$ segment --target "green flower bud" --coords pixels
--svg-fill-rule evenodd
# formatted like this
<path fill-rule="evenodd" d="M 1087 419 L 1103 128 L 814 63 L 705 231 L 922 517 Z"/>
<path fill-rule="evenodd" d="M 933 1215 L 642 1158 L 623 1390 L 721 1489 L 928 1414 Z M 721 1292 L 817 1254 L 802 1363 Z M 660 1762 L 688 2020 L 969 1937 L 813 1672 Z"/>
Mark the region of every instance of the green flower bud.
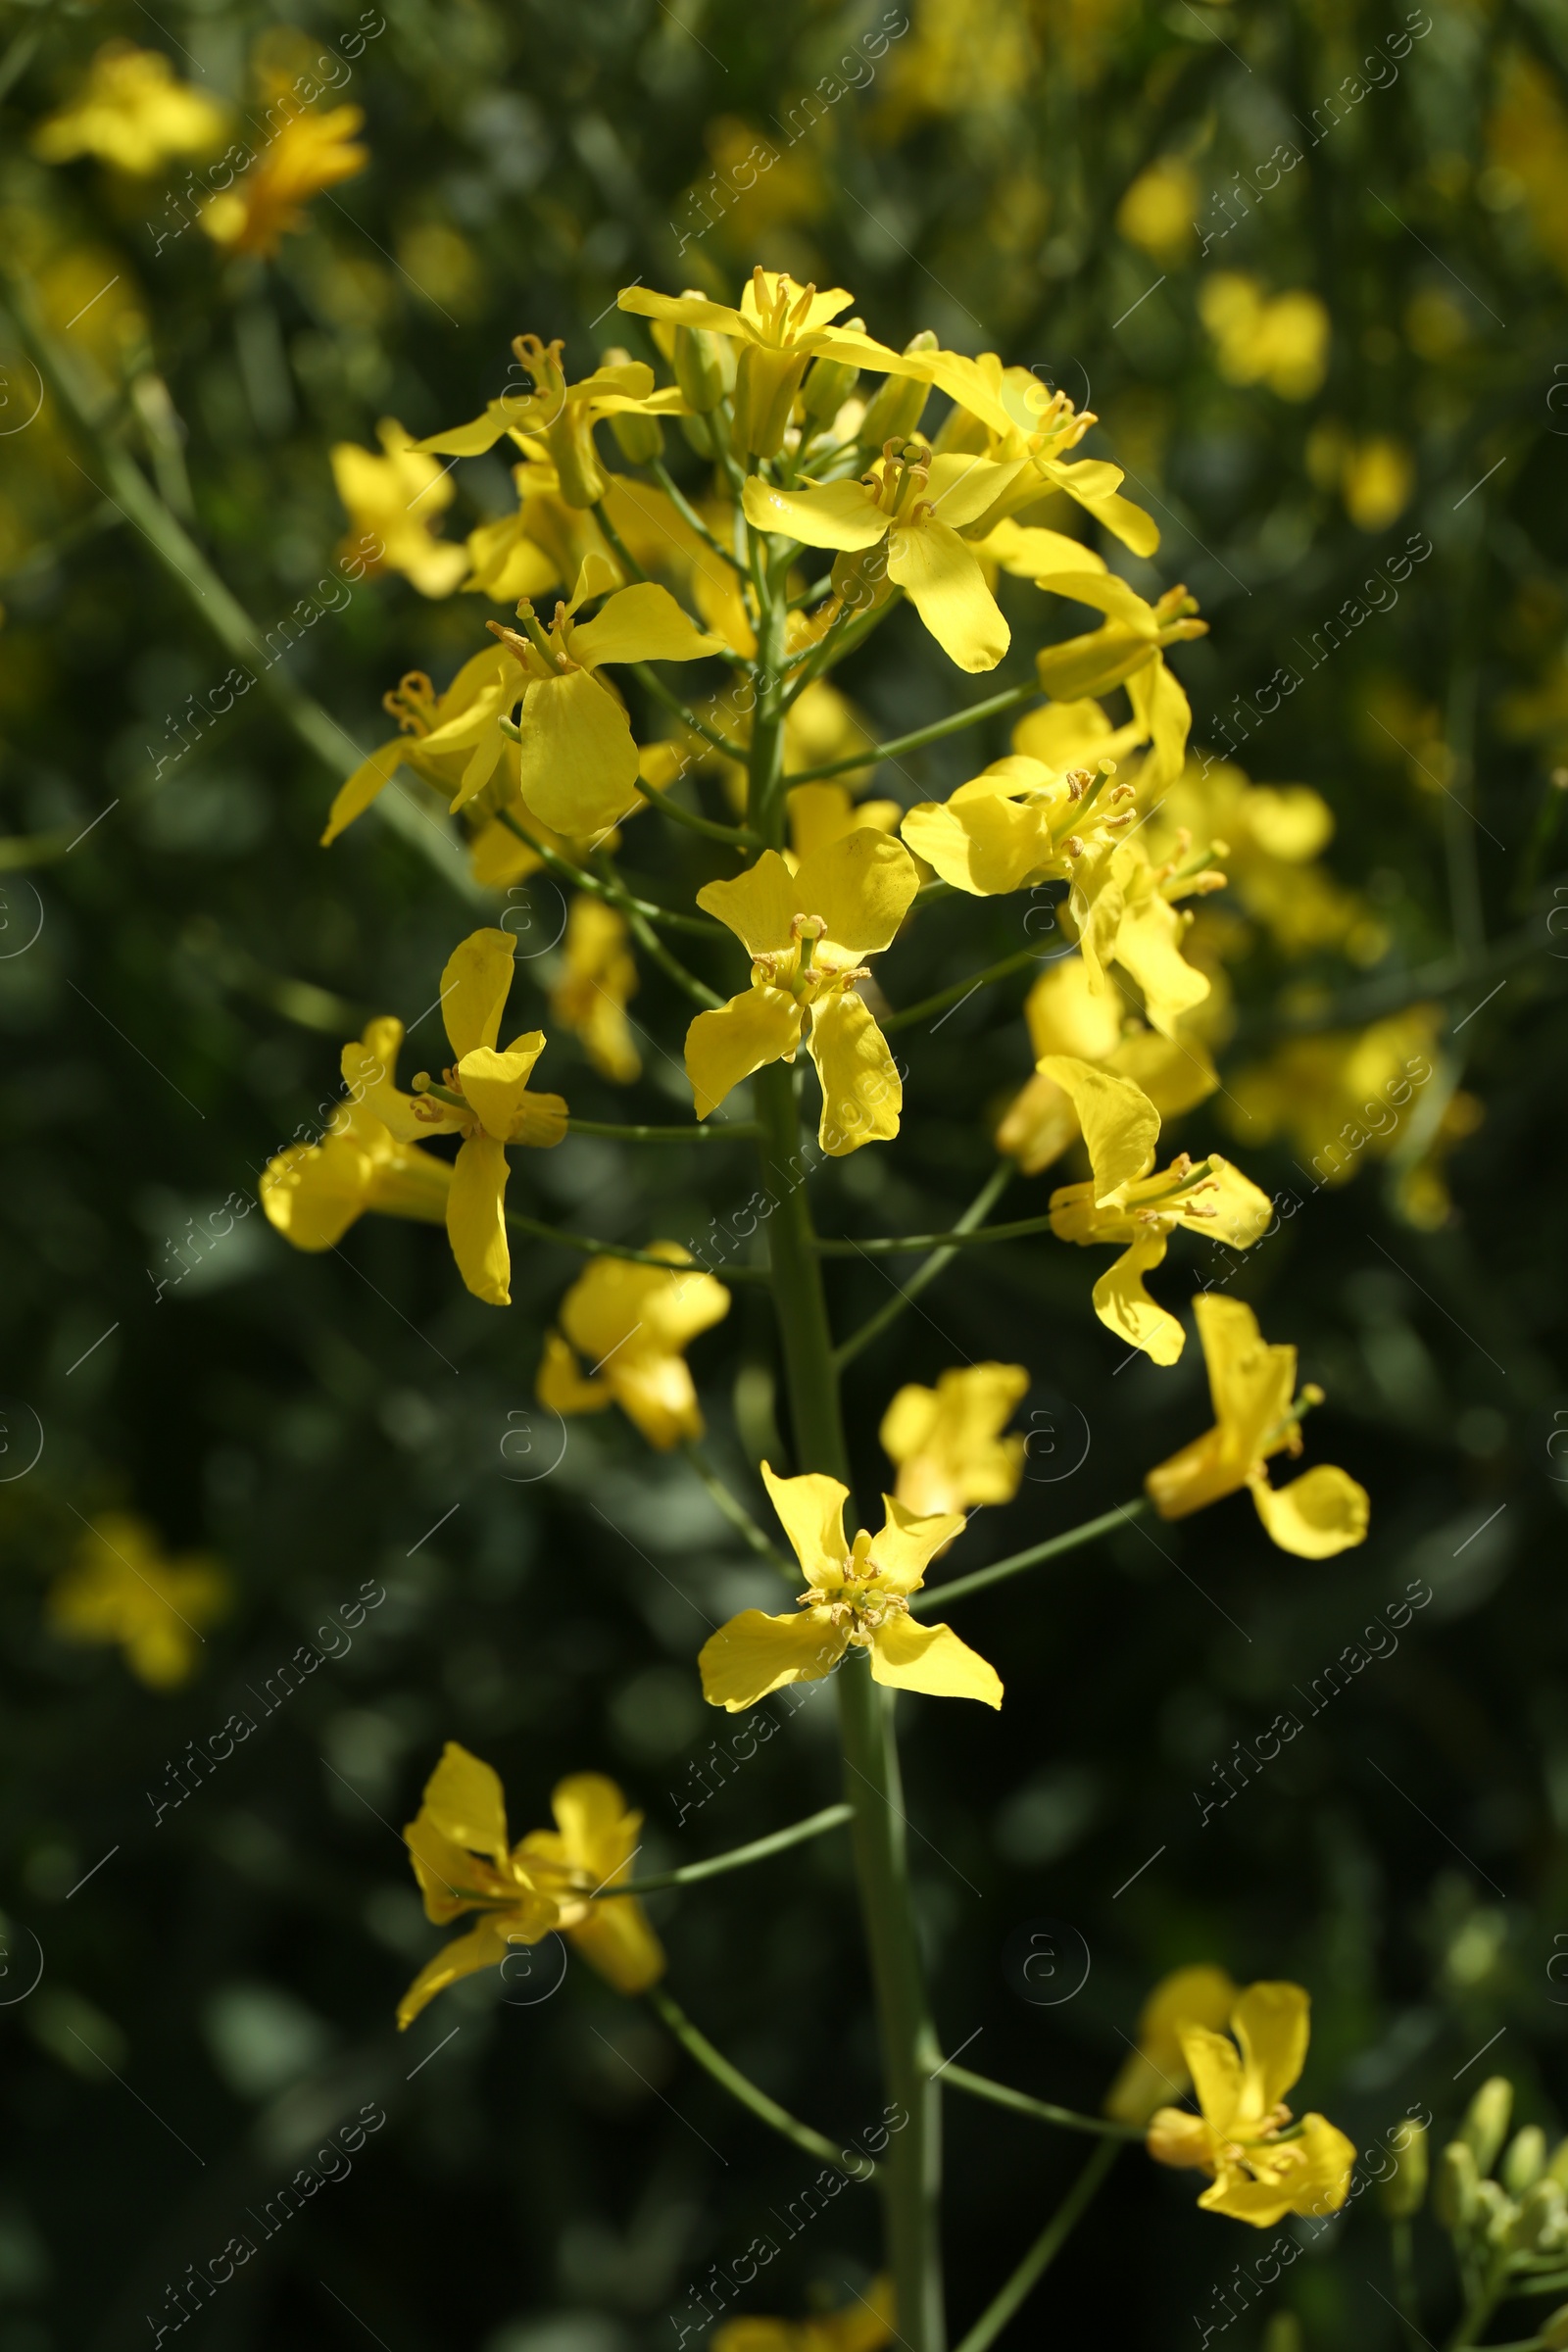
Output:
<path fill-rule="evenodd" d="M 1465 2232 L 1473 2224 L 1479 2207 L 1479 2176 L 1473 2149 L 1462 2139 L 1449 2142 L 1443 2151 L 1434 2195 L 1435 2208 L 1442 2226 L 1451 2233 Z"/>
<path fill-rule="evenodd" d="M 836 362 L 819 356 L 812 364 L 805 379 L 801 397 L 807 417 L 819 425 L 828 425 L 856 387 L 860 370 L 853 364 Z M 863 321 L 850 320 L 850 326 L 861 326 Z"/>
<path fill-rule="evenodd" d="M 716 408 L 734 383 L 735 360 L 727 344 L 717 335 L 706 329 L 677 326 L 674 333 L 672 363 L 676 379 L 687 402 L 695 413 L 704 415 Z"/>
<path fill-rule="evenodd" d="M 1509 2236 L 1509 2245 L 1523 2250 L 1542 2251 L 1560 2238 L 1568 2214 L 1562 2189 L 1554 2180 L 1541 2180 L 1525 2192 Z"/>
<path fill-rule="evenodd" d="M 858 444 L 871 456 L 879 455 L 888 439 L 903 441 L 911 435 L 919 424 L 932 387 L 917 378 L 901 375 L 888 375 L 870 403 L 858 432 Z M 930 330 L 922 330 L 906 345 L 906 356 L 939 348 L 937 338 Z"/>
<path fill-rule="evenodd" d="M 1559 2142 L 1551 2154 L 1546 2169 L 1548 2175 L 1568 2191 L 1568 2137 Z"/>
<path fill-rule="evenodd" d="M 587 510 L 604 498 L 609 480 L 600 464 L 585 403 L 566 403 L 544 436 L 556 466 L 562 498 L 571 507 Z"/>
<path fill-rule="evenodd" d="M 1391 2151 L 1395 2159 L 1395 2170 L 1378 2184 L 1378 2197 L 1383 2211 L 1390 2220 L 1407 2220 L 1420 2210 L 1427 2188 L 1429 2165 L 1426 2128 L 1410 2122 L 1391 2137 Z"/>
<path fill-rule="evenodd" d="M 1544 2170 L 1546 2153 L 1544 2133 L 1539 2126 L 1527 2126 L 1517 2133 L 1505 2152 L 1498 2175 L 1506 2188 L 1516 2196 L 1523 2195 L 1538 2180 Z"/>
<path fill-rule="evenodd" d="M 1477 2209 L 1480 2226 L 1489 2241 L 1496 2246 L 1511 2243 L 1520 2209 L 1494 2179 L 1480 2180 L 1477 2190 Z"/>
<path fill-rule="evenodd" d="M 1460 2137 L 1471 2147 L 1480 2175 L 1491 2174 L 1506 2134 L 1512 2107 L 1512 2085 L 1506 2078 L 1494 2077 L 1487 2080 L 1476 2092 L 1460 2128 Z"/>
<path fill-rule="evenodd" d="M 633 465 L 648 466 L 663 455 L 662 427 L 658 417 L 627 414 L 610 416 L 611 429 L 623 456 Z M 630 362 L 631 354 L 622 348 L 611 348 L 604 353 L 602 364 L 608 366 L 624 366 Z"/>
<path fill-rule="evenodd" d="M 706 415 L 680 416 L 677 421 L 684 437 L 701 458 L 711 461 L 717 457 L 717 446 Z"/>
<path fill-rule="evenodd" d="M 1555 2348 L 1568 2347 L 1568 2302 L 1559 2307 L 1547 2317 L 1539 2329 L 1540 2338 L 1543 2345 Z"/>

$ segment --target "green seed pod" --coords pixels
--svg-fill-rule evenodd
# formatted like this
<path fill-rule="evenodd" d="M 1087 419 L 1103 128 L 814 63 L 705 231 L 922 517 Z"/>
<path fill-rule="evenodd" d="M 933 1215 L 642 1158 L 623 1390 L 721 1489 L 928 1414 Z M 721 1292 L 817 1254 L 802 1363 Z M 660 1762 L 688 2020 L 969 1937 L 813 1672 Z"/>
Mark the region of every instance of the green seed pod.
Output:
<path fill-rule="evenodd" d="M 1434 2193 L 1435 2210 L 1443 2227 L 1453 2235 L 1468 2230 L 1474 2222 L 1479 2206 L 1479 2176 L 1473 2150 L 1465 2140 L 1453 2140 L 1444 2148 Z"/>
<path fill-rule="evenodd" d="M 905 440 L 917 429 L 932 388 L 918 378 L 889 374 L 870 403 L 857 437 L 859 446 L 870 456 L 878 455 L 889 439 Z M 936 336 L 929 330 L 922 330 L 906 345 L 906 356 L 939 348 Z"/>
<path fill-rule="evenodd" d="M 1484 2176 L 1491 2173 L 1506 2134 L 1512 2107 L 1512 2085 L 1506 2078 L 1494 2077 L 1487 2080 L 1476 2092 L 1460 2128 L 1460 2135 L 1475 2156 L 1478 2173 Z"/>
<path fill-rule="evenodd" d="M 704 415 L 717 407 L 734 382 L 735 363 L 727 345 L 716 334 L 705 329 L 677 326 L 674 335 L 672 361 L 676 380 L 693 412 Z"/>
<path fill-rule="evenodd" d="M 856 386 L 860 371 L 854 364 L 837 362 L 819 356 L 812 363 L 804 382 L 801 398 L 807 417 L 821 427 L 829 424 Z M 862 327 L 863 321 L 850 320 L 851 327 Z"/>
<path fill-rule="evenodd" d="M 1540 2340 L 1544 2346 L 1557 2348 L 1568 2347 L 1568 2302 L 1559 2307 L 1547 2317 L 1539 2329 Z"/>
<path fill-rule="evenodd" d="M 1544 2170 L 1546 2154 L 1544 2132 L 1537 2126 L 1527 2126 L 1517 2133 L 1504 2154 L 1498 2177 L 1511 2194 L 1522 2196 L 1540 2178 Z"/>
<path fill-rule="evenodd" d="M 1391 2137 L 1391 2147 L 1396 2169 L 1378 2184 L 1378 2198 L 1383 2211 L 1390 2220 L 1407 2220 L 1420 2210 L 1427 2189 L 1429 2165 L 1427 2135 L 1425 2126 L 1411 2123 Z"/>

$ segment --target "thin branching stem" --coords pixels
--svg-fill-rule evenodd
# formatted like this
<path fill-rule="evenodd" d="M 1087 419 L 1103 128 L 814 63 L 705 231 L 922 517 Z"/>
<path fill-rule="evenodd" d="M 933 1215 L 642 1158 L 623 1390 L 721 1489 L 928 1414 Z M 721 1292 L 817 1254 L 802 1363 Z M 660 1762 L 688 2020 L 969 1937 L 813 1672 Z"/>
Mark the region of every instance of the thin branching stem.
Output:
<path fill-rule="evenodd" d="M 866 2158 L 864 2171 L 858 2171 L 831 2140 L 795 2118 L 731 2064 L 696 2027 L 662 1984 L 652 1986 L 647 1996 L 653 2009 L 691 2057 L 734 2098 L 760 2120 L 818 2161 L 856 2180 L 870 2180 L 877 2170 Z"/>
<path fill-rule="evenodd" d="M 909 1600 L 910 1611 L 923 1612 L 937 1609 L 1084 1544 L 1146 1514 L 1151 1506 L 1147 1497 L 1139 1496 L 1066 1532 L 955 1581 L 913 1593 Z"/>
<path fill-rule="evenodd" d="M 1040 697 L 1041 688 L 1032 682 L 1007 690 L 926 726 L 873 748 L 869 753 L 814 766 L 789 775 L 786 780 L 789 786 L 835 776 L 867 762 L 897 759 Z"/>
<path fill-rule="evenodd" d="M 1145 2136 L 1143 2129 L 1106 2118 L 1089 2116 L 1032 2096 L 948 2062 L 936 2070 L 953 2088 L 1059 2128 L 1112 2139 L 1141 2141 Z"/>
<path fill-rule="evenodd" d="M 748 1866 L 821 1836 L 851 1821 L 855 1808 L 841 1801 L 790 1826 L 723 1853 L 662 1873 L 651 1874 L 643 1879 L 612 1885 L 608 1883 L 592 1891 L 591 1900 L 605 1900 L 638 1896 L 701 1882 Z"/>

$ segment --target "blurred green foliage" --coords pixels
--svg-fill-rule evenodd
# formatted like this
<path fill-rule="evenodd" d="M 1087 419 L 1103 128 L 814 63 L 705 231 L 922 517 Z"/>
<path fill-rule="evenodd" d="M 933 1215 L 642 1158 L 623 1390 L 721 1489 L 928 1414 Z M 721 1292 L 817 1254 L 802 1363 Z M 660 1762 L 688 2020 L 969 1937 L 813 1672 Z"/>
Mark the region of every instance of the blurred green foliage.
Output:
<path fill-rule="evenodd" d="M 1528 2122 L 1568 2116 L 1568 1639 L 1559 1585 L 1567 1449 L 1563 1227 L 1568 757 L 1568 16 L 1558 0 L 915 0 L 758 13 L 721 0 L 385 0 L 365 12 L 114 0 L 4 10 L 0 258 L 92 364 L 130 452 L 264 630 L 329 577 L 345 529 L 327 451 L 393 416 L 414 433 L 472 415 L 505 381 L 511 336 L 565 336 L 570 373 L 641 330 L 612 308 L 631 280 L 731 298 L 754 259 L 853 292 L 874 333 L 999 350 L 1089 405 L 1165 535 L 1156 564 L 1116 560 L 1144 589 L 1183 578 L 1213 632 L 1177 656 L 1196 742 L 1262 783 L 1310 785 L 1333 811 L 1310 882 L 1258 863 L 1263 894 L 1205 906 L 1226 1085 L 1193 1132 L 1298 1202 L 1238 1282 L 1272 1337 L 1296 1342 L 1330 1404 L 1313 1417 L 1317 1455 L 1343 1461 L 1373 1495 L 1368 1545 L 1324 1567 L 1272 1552 L 1245 1501 L 1175 1528 L 1131 1529 L 971 1608 L 1009 1678 L 1001 1722 L 913 1702 L 906 1747 L 919 1892 L 948 2047 L 1044 2095 L 1093 2106 L 1164 1968 L 1200 1957 L 1242 1979 L 1290 1975 L 1316 2002 L 1305 2091 L 1368 2148 L 1409 2110 L 1456 2112 L 1490 2038 Z M 805 2164 L 716 2096 L 642 2012 L 575 1969 L 542 2004 L 481 1979 L 451 1994 L 400 2044 L 391 2009 L 434 1933 L 422 1921 L 396 1831 L 451 1736 L 501 1769 L 528 1828 L 563 1772 L 612 1771 L 648 1815 L 645 1868 L 740 1841 L 832 1799 L 828 1702 L 779 1710 L 780 1736 L 739 1764 L 700 1702 L 692 1657 L 707 1625 L 768 1589 L 681 1464 L 614 1419 L 552 1428 L 531 1404 L 543 1329 L 575 1267 L 544 1249 L 514 1252 L 514 1307 L 466 1298 L 438 1235 L 372 1219 L 333 1256 L 292 1255 L 254 1213 L 258 1170 L 334 1094 L 341 1040 L 370 1012 L 429 1005 L 452 945 L 484 915 L 396 831 L 368 818 L 328 854 L 315 846 L 336 781 L 258 694 L 182 750 L 177 722 L 228 664 L 11 345 L 0 351 L 1 1284 L 7 1321 L 0 1898 L 7 1920 L 0 2352 L 142 2343 L 168 2286 L 369 2100 L 391 2120 L 199 2322 L 213 2352 L 288 2340 L 394 2351 L 632 2352 L 801 2190 Z M 862 1489 L 885 1475 L 875 1430 L 890 1394 L 954 1362 L 997 1357 L 1030 1366 L 1031 1464 L 1017 1500 L 967 1538 L 967 1563 L 1065 1527 L 1134 1493 L 1146 1467 L 1204 1425 L 1196 1349 L 1172 1373 L 1121 1356 L 1090 1314 L 1089 1261 L 1054 1246 L 972 1250 L 857 1361 L 849 1396 Z M 797 2111 L 851 2135 L 880 2112 L 847 1860 L 830 1840 L 657 1909 L 673 1984 L 722 2047 Z M 369 161 L 315 202 L 272 259 L 222 250 L 196 222 L 184 162 L 139 176 L 89 157 L 44 161 L 40 124 L 111 39 L 154 50 L 238 117 L 268 75 L 362 45 L 323 106 L 362 108 Z M 838 1162 L 822 1182 L 829 1232 L 939 1228 L 990 1164 L 986 1126 L 1029 1067 L 1020 977 L 907 1040 L 906 1149 Z M 1127 2157 L 1059 2270 L 1062 2337 L 1161 2348 L 1220 2325 L 1246 2233 L 1192 2211 L 1191 2180 Z M 199 1672 L 172 1688 L 60 1635 L 47 1603 L 85 1521 L 130 1510 L 171 1552 L 223 1563 L 230 1606 L 200 1626 Z M 367 580 L 300 639 L 288 670 L 367 749 L 386 732 L 378 699 L 405 671 L 441 685 L 496 608 Z M 727 1154 L 645 1154 L 581 1136 L 514 1176 L 514 1200 L 582 1231 L 698 1238 L 739 1204 Z M 959 2325 L 1018 2255 L 1070 2177 L 1074 2154 L 1026 2124 L 954 2112 L 950 2260 Z M 1382 2222 L 1358 2199 L 1225 2339 L 1259 2342 L 1271 2307 L 1290 2307 L 1309 2348 L 1398 2341 Z M 1420 1134 L 1352 1150 L 1347 1182 L 1306 1171 L 1360 1102 L 1348 1039 L 1399 1015 L 1440 1073 Z M 750 1296 L 694 1359 L 717 1456 L 740 1480 L 770 1438 L 773 1338 Z M 170 1766 L 372 1580 L 386 1599 L 187 1801 L 159 1815 Z M 883 960 L 894 1003 L 935 991 L 1021 943 L 1019 904 L 949 902 Z M 1213 1799 L 1236 1741 L 1252 1742 L 1414 1578 L 1434 1593 L 1252 1788 Z M 870 2200 L 847 2192 L 770 2274 L 763 2309 L 841 2299 L 878 2257 Z M 841 682 L 885 735 L 939 715 L 953 699 L 909 615 L 880 635 Z M 563 1035 L 547 1065 L 591 1117 L 675 1116 L 690 1100 L 665 1055 L 623 1092 Z M 1021 1925 L 1076 1927 L 1093 1956 L 1074 1998 L 1021 2000 L 1002 1960 Z M 941 798 L 981 763 L 973 738 L 933 747 L 876 789 Z M 514 1004 L 554 969 L 558 896 L 511 902 L 526 956 Z M 462 466 L 448 538 L 511 507 L 500 462 Z M 643 818 L 626 851 L 669 888 L 713 869 Z M 646 964 L 633 1011 L 669 1040 L 684 1006 Z M 891 1295 L 873 1265 L 843 1271 L 847 1328 Z M 1434 551 L 1390 600 L 1370 585 L 1414 533 Z M 1027 677 L 1032 591 L 1004 583 Z M 1043 1208 L 1050 1180 L 1015 1179 L 1007 1213 Z M 1437 2315 L 1448 2290 L 1435 2247 L 1417 2257 Z"/>

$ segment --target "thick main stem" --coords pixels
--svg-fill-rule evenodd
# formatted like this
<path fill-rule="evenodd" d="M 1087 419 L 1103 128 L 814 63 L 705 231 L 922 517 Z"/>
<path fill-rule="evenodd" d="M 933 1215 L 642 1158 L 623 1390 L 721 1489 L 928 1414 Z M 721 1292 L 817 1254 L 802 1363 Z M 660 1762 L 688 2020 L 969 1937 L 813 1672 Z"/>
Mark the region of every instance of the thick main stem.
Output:
<path fill-rule="evenodd" d="M 937 2058 L 910 1898 L 901 1781 L 890 1694 L 873 1683 L 864 1658 L 852 1649 L 837 1677 L 847 1799 L 853 1808 L 852 1836 L 875 1992 L 892 2134 L 880 2171 L 900 2339 L 913 2352 L 943 2352 L 945 2341 L 940 2246 L 941 2126 L 940 2087 L 931 2078 Z M 825 1473 L 848 1483 L 848 1466 L 825 1298 L 805 1187 L 792 1076 L 786 1065 L 773 1064 L 755 1077 L 766 1187 L 776 1203 L 770 1228 L 772 1285 L 782 1340 L 798 1468 Z"/>

